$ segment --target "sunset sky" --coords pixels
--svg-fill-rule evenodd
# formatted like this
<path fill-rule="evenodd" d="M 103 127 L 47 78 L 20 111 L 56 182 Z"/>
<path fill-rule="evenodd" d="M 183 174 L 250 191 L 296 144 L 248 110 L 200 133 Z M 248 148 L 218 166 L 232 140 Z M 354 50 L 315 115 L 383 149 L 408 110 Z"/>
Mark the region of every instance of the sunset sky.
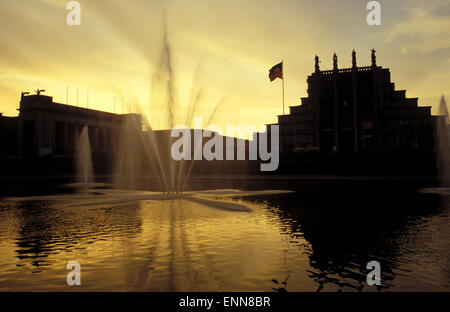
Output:
<path fill-rule="evenodd" d="M 228 124 L 257 125 L 276 122 L 276 115 L 282 112 L 280 79 L 269 83 L 268 70 L 284 58 L 286 107 L 299 104 L 299 98 L 306 95 L 306 78 L 314 69 L 314 55 L 319 54 L 322 69 L 331 69 L 333 52 L 337 52 L 339 68 L 351 67 L 351 50 L 356 49 L 358 66 L 370 65 L 370 48 L 376 48 L 378 65 L 389 68 L 397 89 L 407 89 L 407 97 L 419 97 L 419 105 L 432 107 L 435 114 L 441 94 L 450 95 L 450 0 L 381 0 L 381 26 L 370 26 L 366 24 L 367 0 L 230 0 L 226 1 L 206 0 L 94 0 L 81 0 L 81 26 L 66 25 L 67 0 L 0 0 L 0 111 L 9 116 L 16 115 L 21 92 L 42 88 L 58 102 L 66 103 L 66 85 L 69 85 L 69 104 L 76 105 L 76 89 L 79 88 L 79 106 L 86 106 L 86 94 L 89 89 L 89 108 L 113 112 L 116 96 L 116 112 L 121 112 L 121 103 L 139 103 L 155 128 L 165 128 L 166 111 L 151 100 L 152 80 L 157 71 L 162 49 L 164 15 L 166 20 L 168 39 L 171 47 L 178 99 L 176 111 L 177 122 L 183 122 L 193 82 L 204 87 L 204 94 L 195 115 L 208 119 L 217 104 L 223 99 L 215 114 L 214 123 L 223 126 Z"/>

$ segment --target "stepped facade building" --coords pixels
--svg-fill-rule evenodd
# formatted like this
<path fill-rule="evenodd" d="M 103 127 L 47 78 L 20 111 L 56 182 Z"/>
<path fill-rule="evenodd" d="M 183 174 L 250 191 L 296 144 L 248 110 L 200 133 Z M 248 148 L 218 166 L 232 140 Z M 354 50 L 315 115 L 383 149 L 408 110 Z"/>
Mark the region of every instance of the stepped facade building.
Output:
<path fill-rule="evenodd" d="M 352 51 L 352 67 L 339 69 L 336 53 L 333 57 L 333 69 L 322 71 L 319 66 L 319 58 L 315 56 L 315 70 L 307 79 L 307 97 L 301 98 L 301 106 L 291 106 L 289 114 L 277 116 L 280 129 L 280 146 L 283 153 L 290 153 L 299 150 L 317 149 L 323 152 L 373 151 L 384 152 L 410 148 L 422 150 L 433 149 L 434 122 L 430 106 L 422 107 L 418 106 L 418 98 L 406 98 L 406 90 L 396 90 L 394 84 L 391 80 L 390 70 L 376 65 L 375 49 L 371 51 L 371 66 L 358 67 L 356 61 L 356 52 Z"/>

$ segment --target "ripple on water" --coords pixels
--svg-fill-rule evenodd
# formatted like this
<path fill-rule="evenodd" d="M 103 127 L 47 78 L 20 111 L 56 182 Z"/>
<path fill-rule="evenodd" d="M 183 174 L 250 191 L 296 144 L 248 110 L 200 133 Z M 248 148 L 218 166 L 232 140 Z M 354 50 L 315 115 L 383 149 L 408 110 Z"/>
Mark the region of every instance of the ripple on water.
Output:
<path fill-rule="evenodd" d="M 181 198 L 173 200 L 139 200 L 116 205 L 112 203 L 72 207 L 76 197 L 4 201 L 0 202 L 0 290 L 68 290 L 65 285 L 66 263 L 74 259 L 82 265 L 83 290 L 133 290 L 254 291 L 369 290 L 364 284 L 366 271 L 365 264 L 373 258 L 382 264 L 385 289 L 448 289 L 448 231 L 442 231 L 448 226 L 448 208 L 429 214 L 396 217 L 395 224 L 379 229 L 369 227 L 373 233 L 363 227 L 345 224 L 347 216 L 342 217 L 311 208 L 300 198 L 291 195 L 281 201 L 271 200 L 270 194 L 259 198 L 249 198 L 233 201 L 251 207 L 251 211 L 231 211 L 209 206 L 208 201 L 194 201 Z M 213 196 L 223 196 L 227 192 L 214 192 Z M 357 223 L 368 221 L 364 218 Z"/>

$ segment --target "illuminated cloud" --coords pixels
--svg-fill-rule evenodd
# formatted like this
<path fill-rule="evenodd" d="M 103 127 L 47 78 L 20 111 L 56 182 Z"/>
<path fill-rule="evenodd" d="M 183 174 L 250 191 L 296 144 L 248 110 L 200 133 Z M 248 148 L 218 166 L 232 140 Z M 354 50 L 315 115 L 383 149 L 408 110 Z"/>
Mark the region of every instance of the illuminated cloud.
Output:
<path fill-rule="evenodd" d="M 262 0 L 245 1 L 183 0 L 80 1 L 82 8 L 82 26 L 66 26 L 66 1 L 54 0 L 2 0 L 0 4 L 0 39 L 2 47 L 0 51 L 0 84 L 1 98 L 0 111 L 10 115 L 15 115 L 21 90 L 45 89 L 60 102 L 66 102 L 66 85 L 69 85 L 69 104 L 76 104 L 76 89 L 79 88 L 79 105 L 85 105 L 88 89 L 90 108 L 113 111 L 116 97 L 116 112 L 121 112 L 121 103 L 138 103 L 154 127 L 162 127 L 167 113 L 161 105 L 151 104 L 151 84 L 158 66 L 163 35 L 163 16 L 166 16 L 169 39 L 171 46 L 179 100 L 178 115 L 186 117 L 191 89 L 194 80 L 205 89 L 196 113 L 207 119 L 220 99 L 225 99 L 215 119 L 220 126 L 228 124 L 262 124 L 274 122 L 282 110 L 280 81 L 268 82 L 268 69 L 283 58 L 285 63 L 286 105 L 298 105 L 300 96 L 306 96 L 306 76 L 313 71 L 314 54 L 320 55 L 322 69 L 330 68 L 333 51 L 338 54 L 340 67 L 349 67 L 351 49 L 356 48 L 359 65 L 370 64 L 370 48 L 376 48 L 379 64 L 390 68 L 397 86 L 408 90 L 408 96 L 419 96 L 421 105 L 438 105 L 439 95 L 449 92 L 449 1 L 382 1 L 382 26 L 370 26 L 366 24 L 366 1 L 334 0 L 326 1 L 290 0 L 276 1 Z"/>

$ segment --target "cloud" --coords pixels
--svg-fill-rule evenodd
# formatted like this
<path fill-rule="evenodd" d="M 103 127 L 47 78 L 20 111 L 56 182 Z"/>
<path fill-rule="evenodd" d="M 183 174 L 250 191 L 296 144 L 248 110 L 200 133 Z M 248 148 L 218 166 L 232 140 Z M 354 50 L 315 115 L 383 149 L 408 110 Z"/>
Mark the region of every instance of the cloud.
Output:
<path fill-rule="evenodd" d="M 302 0 L 280 0 L 275 3 L 270 0 L 225 1 L 207 0 L 142 0 L 116 1 L 108 0 L 82 1 L 82 27 L 66 26 L 66 2 L 58 0 L 1 0 L 0 5 L 0 81 L 9 87 L 2 89 L 0 110 L 14 113 L 21 90 L 43 88 L 60 101 L 65 101 L 65 86 L 69 83 L 71 95 L 77 87 L 85 93 L 89 90 L 96 109 L 113 110 L 113 98 L 137 99 L 148 113 L 150 121 L 155 125 L 164 114 L 163 110 L 150 108 L 151 79 L 157 67 L 161 50 L 163 14 L 167 16 L 168 28 L 180 98 L 180 110 L 183 117 L 196 69 L 200 63 L 199 77 L 205 88 L 203 106 L 198 108 L 198 113 L 207 116 L 215 104 L 225 95 L 227 100 L 217 118 L 219 123 L 260 124 L 276 121 L 276 115 L 281 113 L 281 88 L 279 81 L 270 83 L 267 77 L 268 69 L 283 57 L 286 67 L 286 105 L 298 105 L 300 97 L 306 95 L 306 76 L 313 71 L 315 53 L 320 56 L 322 69 L 330 69 L 333 52 L 338 54 L 340 67 L 350 66 L 350 54 L 353 47 L 358 52 L 358 65 L 370 64 L 370 48 L 376 48 L 378 64 L 391 68 L 395 82 L 414 96 L 432 98 L 437 90 L 441 93 L 448 90 L 450 33 L 448 2 L 414 0 L 382 1 L 382 27 L 370 27 L 365 22 L 367 11 L 365 1 L 337 0 L 318 1 Z"/>
<path fill-rule="evenodd" d="M 427 1 L 425 6 L 423 3 L 413 6 L 404 8 L 404 13 L 399 22 L 393 25 L 386 30 L 385 43 L 392 43 L 397 40 L 404 42 L 406 38 L 407 42 L 401 46 L 401 52 L 405 54 L 411 51 L 430 52 L 437 50 L 450 48 L 450 20 L 447 15 L 450 11 L 450 1 L 444 1 L 446 3 Z"/>

